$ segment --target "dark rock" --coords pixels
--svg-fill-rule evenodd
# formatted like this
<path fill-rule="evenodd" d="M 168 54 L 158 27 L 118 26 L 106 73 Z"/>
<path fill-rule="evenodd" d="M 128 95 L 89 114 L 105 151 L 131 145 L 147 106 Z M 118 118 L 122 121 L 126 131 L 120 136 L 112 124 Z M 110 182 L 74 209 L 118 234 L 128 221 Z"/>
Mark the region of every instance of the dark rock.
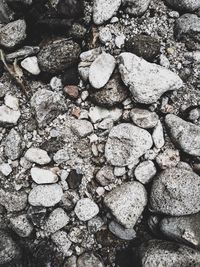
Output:
<path fill-rule="evenodd" d="M 79 75 L 77 66 L 73 66 L 75 67 L 71 67 L 67 69 L 66 69 L 62 75 L 61 80 L 62 78 L 62 83 L 64 86 L 67 85 L 78 85 L 79 83 Z"/>
<path fill-rule="evenodd" d="M 46 208 L 42 207 L 38 207 L 30 206 L 27 212 L 27 215 L 28 217 L 36 227 L 39 227 L 44 224 L 44 223 L 46 216 Z"/>
<path fill-rule="evenodd" d="M 83 13 L 83 4 L 82 0 L 60 0 L 57 6 L 58 13 L 68 18 L 75 18 L 80 17 Z"/>
<path fill-rule="evenodd" d="M 85 35 L 87 30 L 86 29 L 84 26 L 78 23 L 73 23 L 71 28 L 69 32 L 69 35 L 76 40 L 77 38 L 77 40 L 81 40 L 83 39 Z"/>
<path fill-rule="evenodd" d="M 165 0 L 167 4 L 169 4 L 172 8 L 182 11 L 186 11 L 191 12 L 197 10 L 199 7 L 200 9 L 200 1 L 198 0 Z"/>
<path fill-rule="evenodd" d="M 71 170 L 67 178 L 67 182 L 69 186 L 70 189 L 74 189 L 78 188 L 81 183 L 82 177 L 83 175 L 79 173 L 75 170 Z"/>
<path fill-rule="evenodd" d="M 2 0 L 0 3 L 0 23 L 6 23 L 10 22 L 13 17 L 14 14 L 7 4 L 6 1 L 7 0 Z"/>

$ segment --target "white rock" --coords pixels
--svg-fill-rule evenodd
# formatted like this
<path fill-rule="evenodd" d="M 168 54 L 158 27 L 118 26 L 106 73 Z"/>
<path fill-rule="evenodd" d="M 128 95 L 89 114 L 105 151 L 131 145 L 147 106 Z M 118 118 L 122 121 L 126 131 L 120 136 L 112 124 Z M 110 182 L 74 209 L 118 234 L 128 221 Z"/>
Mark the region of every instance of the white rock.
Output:
<path fill-rule="evenodd" d="M 51 160 L 51 159 L 48 155 L 46 151 L 41 149 L 32 147 L 27 150 L 25 154 L 25 158 L 31 162 L 38 163 L 36 164 L 43 165 L 48 164 Z"/>
<path fill-rule="evenodd" d="M 131 110 L 130 115 L 131 118 L 134 123 L 135 124 L 140 127 L 146 129 L 147 129 L 155 127 L 158 122 L 158 115 L 154 112 L 150 112 L 149 110 L 143 109 L 135 108 Z"/>
<path fill-rule="evenodd" d="M 122 53 L 119 57 L 119 70 L 121 74 L 122 79 L 131 92 L 135 101 L 145 104 L 150 104 L 156 102 L 161 96 L 161 95 L 170 90 L 177 90 L 182 87 L 183 83 L 179 76 L 171 71 L 156 64 L 147 62 L 147 61 L 131 53 Z"/>
<path fill-rule="evenodd" d="M 166 68 L 169 68 L 170 67 L 170 63 L 168 59 L 165 55 L 161 54 L 160 57 L 160 65 Z"/>
<path fill-rule="evenodd" d="M 26 214 L 22 214 L 24 215 L 20 215 L 16 217 L 11 218 L 10 221 L 11 226 L 14 231 L 21 237 L 27 237 L 32 233 L 33 229 L 33 227 L 27 218 Z"/>
<path fill-rule="evenodd" d="M 31 176 L 34 182 L 36 182 L 38 184 L 49 184 L 56 183 L 58 180 L 58 176 L 56 174 L 49 170 L 45 169 L 37 168 L 38 167 L 33 167 L 31 170 Z"/>
<path fill-rule="evenodd" d="M 21 63 L 21 66 L 30 73 L 34 75 L 39 75 L 40 73 L 40 71 L 37 58 L 38 57 L 34 56 L 32 57 L 28 57 L 24 59 Z"/>
<path fill-rule="evenodd" d="M 60 185 L 56 184 L 52 184 L 50 185 L 39 185 L 33 188 L 30 192 L 28 198 L 30 205 L 34 206 L 38 206 L 51 207 L 57 204 L 61 200 L 63 193 L 63 191 Z"/>
<path fill-rule="evenodd" d="M 94 129 L 93 130 L 93 126 L 89 121 L 85 120 L 80 120 L 76 119 L 78 120 L 73 120 L 71 124 L 71 128 L 74 133 L 78 136 L 82 138 L 87 136 L 92 133 Z"/>
<path fill-rule="evenodd" d="M 60 164 L 69 160 L 70 159 L 69 157 L 68 150 L 67 152 L 66 148 L 62 149 L 61 149 L 56 152 L 53 158 L 54 161 L 58 164 Z"/>
<path fill-rule="evenodd" d="M 114 175 L 117 177 L 123 176 L 126 172 L 126 168 L 124 167 L 115 167 L 114 170 Z"/>
<path fill-rule="evenodd" d="M 18 98 L 9 94 L 6 94 L 5 98 L 4 99 L 5 105 L 10 108 L 16 111 L 19 109 L 19 102 Z"/>
<path fill-rule="evenodd" d="M 153 162 L 149 160 L 148 161 L 144 161 L 139 164 L 136 168 L 134 172 L 134 174 L 137 180 L 141 182 L 142 184 L 146 184 L 150 182 L 156 174 L 157 171 L 155 166 Z"/>
<path fill-rule="evenodd" d="M 53 91 L 61 91 L 63 89 L 62 80 L 59 78 L 55 76 L 56 77 L 53 77 L 50 81 L 50 85 Z"/>
<path fill-rule="evenodd" d="M 0 171 L 3 175 L 8 176 L 12 171 L 12 170 L 11 166 L 7 163 L 3 163 L 1 164 L 0 165 Z"/>
<path fill-rule="evenodd" d="M 124 34 L 122 34 L 120 35 L 115 38 L 115 45 L 119 48 L 120 48 L 124 45 L 125 41 L 126 38 Z"/>
<path fill-rule="evenodd" d="M 115 59 L 112 55 L 105 53 L 100 54 L 91 65 L 89 71 L 89 79 L 90 83 L 94 88 L 99 89 L 103 87 L 109 80 L 115 68 L 116 63 Z"/>
<path fill-rule="evenodd" d="M 94 23 L 98 25 L 102 24 L 106 21 L 110 19 L 119 8 L 121 4 L 121 0 L 94 0 L 93 11 L 93 19 Z"/>
<path fill-rule="evenodd" d="M 58 231 L 51 235 L 52 242 L 53 241 L 55 243 L 58 248 L 62 253 L 64 256 L 68 256 L 68 252 L 70 248 L 72 243 L 68 238 L 68 236 L 66 232 L 62 231 Z"/>
<path fill-rule="evenodd" d="M 159 149 L 163 147 L 165 143 L 164 136 L 164 134 L 162 124 L 159 120 L 156 126 L 153 131 L 152 138 L 155 145 L 155 147 Z"/>
<path fill-rule="evenodd" d="M 0 106 L 0 124 L 15 124 L 17 123 L 19 119 L 21 114 L 19 110 L 15 110 L 11 109 L 5 105 L 1 105 L 3 106 Z"/>
<path fill-rule="evenodd" d="M 104 119 L 99 123 L 98 128 L 102 130 L 110 130 L 113 126 L 114 124 L 113 119 L 109 118 L 106 118 Z"/>
<path fill-rule="evenodd" d="M 112 40 L 112 35 L 110 29 L 108 27 L 104 27 L 100 29 L 99 34 L 99 38 L 102 43 L 105 44 L 108 42 L 111 42 Z"/>
<path fill-rule="evenodd" d="M 108 109 L 97 106 L 93 107 L 91 107 L 88 114 L 92 122 L 95 123 L 102 121 L 103 119 L 110 118 L 114 121 L 118 121 L 119 119 L 122 115 L 122 110 L 118 108 Z"/>
<path fill-rule="evenodd" d="M 99 212 L 99 208 L 97 204 L 95 202 L 88 198 L 83 198 L 79 200 L 76 205 L 74 211 L 76 215 L 79 219 L 79 220 L 83 221 L 87 221 L 91 219 L 96 216 Z"/>
<path fill-rule="evenodd" d="M 44 226 L 44 230 L 48 232 L 49 233 L 54 233 L 59 230 L 61 229 L 69 223 L 69 218 L 65 211 L 61 208 L 56 208 L 58 209 L 53 210 L 49 216 Z"/>

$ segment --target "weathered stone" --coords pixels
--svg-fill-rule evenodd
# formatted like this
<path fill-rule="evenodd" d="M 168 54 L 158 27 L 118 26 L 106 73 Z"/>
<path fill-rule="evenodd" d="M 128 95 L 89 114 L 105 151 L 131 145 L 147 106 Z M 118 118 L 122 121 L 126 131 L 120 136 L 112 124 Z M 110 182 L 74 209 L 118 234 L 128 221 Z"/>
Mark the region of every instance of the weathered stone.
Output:
<path fill-rule="evenodd" d="M 5 191 L 2 189 L 0 189 L 0 204 L 5 207 L 8 212 L 15 212 L 19 211 L 24 210 L 27 204 L 27 195 L 25 192 L 21 191 Z"/>
<path fill-rule="evenodd" d="M 71 128 L 74 133 L 81 138 L 85 137 L 92 133 L 94 129 L 93 130 L 93 126 L 89 121 L 85 120 L 73 120 L 71 124 Z"/>
<path fill-rule="evenodd" d="M 58 231 L 51 235 L 52 242 L 53 241 L 55 243 L 58 248 L 62 253 L 63 255 L 68 256 L 68 252 L 70 248 L 72 243 L 68 238 L 68 234 L 66 232 L 62 231 Z"/>
<path fill-rule="evenodd" d="M 122 115 L 122 110 L 118 108 L 107 109 L 102 107 L 96 106 L 95 107 L 91 107 L 88 114 L 90 118 L 93 123 L 96 123 L 104 119 L 109 118 L 113 119 L 113 121 L 118 121 L 119 119 Z"/>
<path fill-rule="evenodd" d="M 22 145 L 22 140 L 20 135 L 15 129 L 11 129 L 11 130 L 7 136 L 5 141 L 5 145 L 4 150 L 5 154 L 8 158 L 12 160 L 17 160 L 15 159 L 19 158 L 22 153 L 23 148 Z"/>
<path fill-rule="evenodd" d="M 33 167 L 31 170 L 31 176 L 34 182 L 36 182 L 38 184 L 47 184 L 56 183 L 58 180 L 58 176 L 50 170 L 38 168 L 37 167 Z"/>
<path fill-rule="evenodd" d="M 122 0 L 122 2 L 125 8 L 125 12 L 129 13 L 130 15 L 139 16 L 140 16 L 145 13 L 148 8 L 149 4 L 150 4 L 151 0 Z"/>
<path fill-rule="evenodd" d="M 165 143 L 164 136 L 163 127 L 161 122 L 159 120 L 153 131 L 152 137 L 155 147 L 159 149 L 163 147 Z"/>
<path fill-rule="evenodd" d="M 148 161 L 144 161 L 139 164 L 136 168 L 134 172 L 134 174 L 137 180 L 141 182 L 142 184 L 146 184 L 150 182 L 156 174 L 157 171 L 155 166 L 153 162 L 149 160 Z"/>
<path fill-rule="evenodd" d="M 178 10 L 183 11 L 187 11 L 189 12 L 197 10 L 199 7 L 200 9 L 200 1 L 198 0 L 166 0 L 166 3 L 170 5 L 172 7 Z"/>
<path fill-rule="evenodd" d="M 33 227 L 28 220 L 26 214 L 22 214 L 24 215 L 20 215 L 16 217 L 11 218 L 10 221 L 12 229 L 21 237 L 28 237 L 31 233 L 33 231 Z"/>
<path fill-rule="evenodd" d="M 32 147 L 28 149 L 25 154 L 25 157 L 28 161 L 36 163 L 40 165 L 44 165 L 49 163 L 51 160 L 51 159 L 48 155 L 46 151 L 38 148 L 36 148 Z"/>
<path fill-rule="evenodd" d="M 131 240 L 135 238 L 136 238 L 136 234 L 135 230 L 131 228 L 127 229 L 123 227 L 119 224 L 114 221 L 110 221 L 112 222 L 109 225 L 109 229 L 114 235 L 123 240 Z"/>
<path fill-rule="evenodd" d="M 36 56 L 32 56 L 34 57 L 28 57 L 24 59 L 21 63 L 21 66 L 30 73 L 34 75 L 38 75 L 40 74 L 40 70 L 38 65 L 38 61 Z"/>
<path fill-rule="evenodd" d="M 99 208 L 97 204 L 90 199 L 88 198 L 81 198 L 77 203 L 74 210 L 75 212 L 75 213 L 79 219 L 79 220 L 83 221 L 87 221 L 91 219 L 96 216 L 99 212 Z"/>
<path fill-rule="evenodd" d="M 110 166 L 104 166 L 97 172 L 96 176 L 96 180 L 100 183 L 101 186 L 106 186 L 115 181 L 115 177 L 113 172 L 113 168 Z"/>
<path fill-rule="evenodd" d="M 143 109 L 135 108 L 131 110 L 130 115 L 131 118 L 134 123 L 135 124 L 140 127 L 146 129 L 147 129 L 155 127 L 158 122 L 158 115 L 154 112 L 150 112 L 149 110 Z"/>
<path fill-rule="evenodd" d="M 53 210 L 50 214 L 48 218 L 45 223 L 44 228 L 45 231 L 47 231 L 47 233 L 54 233 L 59 230 L 61 229 L 69 223 L 69 218 L 65 211 L 61 208 L 56 208 L 58 209 Z"/>
<path fill-rule="evenodd" d="M 77 261 L 77 267 L 104 267 L 104 265 L 100 258 L 96 256 L 92 253 L 84 253 L 80 256 L 79 257 Z"/>
<path fill-rule="evenodd" d="M 19 110 L 14 110 L 10 108 L 5 105 L 1 105 L 3 106 L 0 106 L 0 125 L 13 125 L 17 124 L 18 121 L 21 115 L 21 114 Z"/>

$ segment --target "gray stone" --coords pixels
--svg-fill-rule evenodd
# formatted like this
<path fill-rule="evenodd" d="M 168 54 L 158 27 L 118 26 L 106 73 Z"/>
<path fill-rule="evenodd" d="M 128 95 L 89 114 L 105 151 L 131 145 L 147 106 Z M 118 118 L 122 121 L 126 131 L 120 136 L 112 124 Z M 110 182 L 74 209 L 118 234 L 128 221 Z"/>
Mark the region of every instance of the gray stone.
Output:
<path fill-rule="evenodd" d="M 58 164 L 64 163 L 65 162 L 69 160 L 69 155 L 67 150 L 65 149 L 61 149 L 57 151 L 53 157 L 53 160 Z"/>
<path fill-rule="evenodd" d="M 156 267 L 161 266 L 170 267 L 174 266 L 179 267 L 185 267 L 192 266 L 196 267 L 200 265 L 200 252 L 196 250 L 186 246 L 180 245 L 181 244 L 166 241 L 158 240 L 151 240 L 147 242 L 142 244 L 138 251 L 139 265 L 139 266 L 144 267 Z"/>
<path fill-rule="evenodd" d="M 7 163 L 4 163 L 0 164 L 0 172 L 5 176 L 9 176 L 9 175 L 12 171 L 12 170 L 11 166 Z"/>
<path fill-rule="evenodd" d="M 177 116 L 175 115 L 170 114 L 166 116 L 165 121 L 166 125 L 169 130 L 169 133 L 172 140 L 178 147 L 186 153 L 190 155 L 196 156 L 200 156 L 200 127 L 196 125 L 189 122 L 185 121 Z"/>
<path fill-rule="evenodd" d="M 31 176 L 34 182 L 38 184 L 49 184 L 56 183 L 58 180 L 58 176 L 50 170 L 38 168 L 37 167 L 33 167 L 31 170 Z"/>
<path fill-rule="evenodd" d="M 27 237 L 31 234 L 33 230 L 33 226 L 31 224 L 28 220 L 26 214 L 21 214 L 23 215 L 20 215 L 16 217 L 12 217 L 10 220 L 11 226 L 14 231 L 21 237 Z"/>
<path fill-rule="evenodd" d="M 162 171 L 157 177 L 154 178 L 151 190 L 150 201 L 150 207 L 153 211 L 170 215 L 175 216 L 179 216 L 192 214 L 196 213 L 200 211 L 200 196 L 199 192 L 200 188 L 200 177 L 196 173 L 184 169 L 176 168 L 173 168 Z"/>
<path fill-rule="evenodd" d="M 16 111 L 19 110 L 19 102 L 18 98 L 8 93 L 5 95 L 4 101 L 6 106 Z"/>
<path fill-rule="evenodd" d="M 135 100 L 140 103 L 146 104 L 150 104 L 156 102 L 161 96 L 163 94 L 168 91 L 173 90 L 177 90 L 181 88 L 183 84 L 182 80 L 180 79 L 178 75 L 167 69 L 159 65 L 152 63 L 150 63 L 139 57 L 131 53 L 122 53 L 119 57 L 119 70 L 121 74 L 123 80 L 126 86 L 128 86 Z"/>
<path fill-rule="evenodd" d="M 104 27 L 100 29 L 99 34 L 99 41 L 100 39 L 101 43 L 106 44 L 107 42 L 111 42 L 112 40 L 112 34 L 109 28 L 110 27 Z"/>
<path fill-rule="evenodd" d="M 6 1 L 4 0 L 2 0 L 0 3 L 0 24 L 5 23 L 11 22 L 9 21 L 12 20 L 14 15 L 14 13 L 9 7 Z"/>
<path fill-rule="evenodd" d="M 198 0 L 166 0 L 166 1 L 169 5 L 175 9 L 182 11 L 187 11 L 189 12 L 197 10 L 199 7 L 200 9 L 200 1 Z"/>
<path fill-rule="evenodd" d="M 60 251 L 64 256 L 68 256 L 68 252 L 70 248 L 72 243 L 68 238 L 68 234 L 66 232 L 62 231 L 58 231 L 51 235 L 51 238 L 53 242 L 54 242 Z"/>
<path fill-rule="evenodd" d="M 62 206 L 63 206 L 65 210 L 70 211 L 72 210 L 78 201 L 79 200 L 79 196 L 77 192 L 73 190 L 68 190 L 66 191 L 65 191 L 62 197 Z"/>
<path fill-rule="evenodd" d="M 93 19 L 94 23 L 98 25 L 102 24 L 106 21 L 112 18 L 112 17 L 116 11 L 118 11 L 119 8 L 121 4 L 121 0 L 94 0 L 93 11 Z"/>
<path fill-rule="evenodd" d="M 87 221 L 91 219 L 96 216 L 99 212 L 99 208 L 97 204 L 95 202 L 88 198 L 83 198 L 79 200 L 76 205 L 74 211 L 76 215 L 79 219 L 79 220 L 83 221 Z"/>
<path fill-rule="evenodd" d="M 105 267 L 101 259 L 93 254 L 94 253 L 89 252 L 85 252 L 87 253 L 84 253 L 80 256 L 79 257 L 77 261 L 77 267 Z"/>
<path fill-rule="evenodd" d="M 34 75 L 38 75 L 40 74 L 40 70 L 38 65 L 38 61 L 36 56 L 32 56 L 34 57 L 28 57 L 24 59 L 21 63 L 21 66 L 30 73 Z"/>
<path fill-rule="evenodd" d="M 61 208 L 56 208 L 58 209 L 53 210 L 50 214 L 44 225 L 44 230 L 48 232 L 46 233 L 51 233 L 51 234 L 56 232 L 57 231 L 61 229 L 69 223 L 69 218 L 65 211 Z"/>
<path fill-rule="evenodd" d="M 28 198 L 30 205 L 35 206 L 51 207 L 55 205 L 60 202 L 63 195 L 63 191 L 60 185 L 56 184 L 53 184 L 49 185 L 39 185 L 33 188 L 30 192 Z"/>
<path fill-rule="evenodd" d="M 20 44 L 25 40 L 26 36 L 26 24 L 25 20 L 19 20 L 11 22 L 0 28 L 0 45 L 6 48 L 11 49 L 15 48 L 16 46 Z"/>
<path fill-rule="evenodd" d="M 155 127 L 158 122 L 158 115 L 154 112 L 150 112 L 149 110 L 143 109 L 135 108 L 131 110 L 130 115 L 131 118 L 134 123 L 135 124 L 140 127 L 146 129 L 147 129 Z"/>
<path fill-rule="evenodd" d="M 5 191 L 2 189 L 0 189 L 0 204 L 5 207 L 8 212 L 15 212 L 20 211 L 25 209 L 27 204 L 27 195 L 25 192 L 21 191 Z"/>
<path fill-rule="evenodd" d="M 127 229 L 123 227 L 119 224 L 114 221 L 112 221 L 109 225 L 109 229 L 114 235 L 123 240 L 131 240 L 135 238 L 136 238 L 136 234 L 135 230 L 131 228 Z"/>
<path fill-rule="evenodd" d="M 18 121 L 21 115 L 21 114 L 19 110 L 14 110 L 10 108 L 5 105 L 1 105 L 3 106 L 0 106 L 0 125 L 13 125 L 17 124 Z"/>
<path fill-rule="evenodd" d="M 153 131 L 152 137 L 155 147 L 159 149 L 163 147 L 165 143 L 164 136 L 163 127 L 161 122 L 159 120 Z"/>
<path fill-rule="evenodd" d="M 117 187 L 107 194 L 104 199 L 104 203 L 111 211 L 111 212 L 120 224 L 127 228 L 131 228 L 134 227 L 134 226 L 141 215 L 147 203 L 147 194 L 145 189 L 143 185 L 138 182 L 127 182 L 122 185 Z"/>
<path fill-rule="evenodd" d="M 40 48 L 37 46 L 25 46 L 13 52 L 6 55 L 6 59 L 8 62 L 12 62 L 16 59 L 18 60 L 22 60 L 26 58 L 27 57 L 35 55 L 40 51 Z"/>
<path fill-rule="evenodd" d="M 40 51 L 38 55 L 38 60 L 39 66 L 42 71 L 47 72 L 53 74 L 63 71 L 67 68 L 70 67 L 78 62 L 78 58 L 81 51 L 80 46 L 76 43 L 70 40 L 64 39 L 61 39 L 50 42 L 43 47 Z"/>
<path fill-rule="evenodd" d="M 101 186 L 106 186 L 115 181 L 115 177 L 113 172 L 113 168 L 110 166 L 104 166 L 97 172 L 96 176 L 96 180 L 100 183 Z"/>
<path fill-rule="evenodd" d="M 178 166 L 177 165 L 180 161 L 180 157 L 179 150 L 176 150 L 168 148 L 166 149 L 160 153 L 158 155 L 156 158 L 156 162 L 159 166 L 161 169 L 165 169 L 170 168 Z"/>
<path fill-rule="evenodd" d="M 148 161 L 144 161 L 139 164 L 136 168 L 134 172 L 134 174 L 137 180 L 141 182 L 142 184 L 146 184 L 150 182 L 156 174 L 157 172 L 156 168 L 153 162 L 149 160 Z"/>
<path fill-rule="evenodd" d="M 149 4 L 150 4 L 151 0 L 122 0 L 122 2 L 125 7 L 125 12 L 129 13 L 130 15 L 139 16 L 140 16 L 145 13 L 148 8 Z"/>
<path fill-rule="evenodd" d="M 80 120 L 76 119 L 78 120 L 73 120 L 71 123 L 71 128 L 74 133 L 81 138 L 85 137 L 92 133 L 94 129 L 93 130 L 93 126 L 89 121 L 85 120 Z"/>
<path fill-rule="evenodd" d="M 40 165 L 44 165 L 49 163 L 51 160 L 51 159 L 48 155 L 46 151 L 38 148 L 36 148 L 32 147 L 28 149 L 25 154 L 25 157 L 28 161 L 36 163 Z"/>
<path fill-rule="evenodd" d="M 122 115 L 122 110 L 118 108 L 107 109 L 102 107 L 96 106 L 92 107 L 91 107 L 88 114 L 92 122 L 95 123 L 102 121 L 103 119 L 110 118 L 114 121 L 118 121 Z"/>
<path fill-rule="evenodd" d="M 134 162 L 140 157 L 149 149 L 151 148 L 152 144 L 152 140 L 151 136 L 147 131 L 136 126 L 134 126 L 128 123 L 122 123 L 112 128 L 109 134 L 107 142 L 105 148 L 105 155 L 108 162 L 115 166 L 126 166 Z"/>

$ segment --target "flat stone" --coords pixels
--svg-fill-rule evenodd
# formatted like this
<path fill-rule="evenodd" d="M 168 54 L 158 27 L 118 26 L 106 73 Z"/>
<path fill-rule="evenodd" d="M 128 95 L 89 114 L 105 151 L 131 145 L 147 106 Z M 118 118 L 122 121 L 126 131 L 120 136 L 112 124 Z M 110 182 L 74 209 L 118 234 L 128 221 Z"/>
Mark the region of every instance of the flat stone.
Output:
<path fill-rule="evenodd" d="M 58 209 L 53 210 L 50 214 L 44 226 L 44 230 L 51 234 L 56 232 L 57 231 L 61 229 L 69 223 L 69 218 L 65 211 L 61 208 L 56 208 Z"/>
<path fill-rule="evenodd" d="M 49 185 L 39 185 L 33 188 L 29 194 L 28 199 L 30 205 L 35 206 L 51 207 L 55 205 L 60 202 L 63 194 L 63 191 L 60 185 L 56 184 L 53 184 Z"/>
<path fill-rule="evenodd" d="M 159 120 L 153 131 L 152 137 L 155 147 L 159 149 L 163 147 L 165 143 L 164 136 L 163 127 L 161 122 Z"/>
<path fill-rule="evenodd" d="M 107 142 L 105 148 L 105 155 L 108 162 L 115 166 L 126 166 L 130 164 L 135 162 L 138 158 L 145 154 L 147 150 L 151 148 L 152 144 L 152 139 L 150 134 L 145 130 L 131 124 L 127 123 L 122 123 L 112 128 L 109 134 Z"/>
<path fill-rule="evenodd" d="M 68 234 L 64 231 L 60 230 L 62 231 L 58 231 L 51 235 L 51 238 L 52 240 L 56 245 L 60 251 L 64 256 L 68 256 L 68 252 L 70 248 L 72 243 L 68 238 Z"/>
<path fill-rule="evenodd" d="M 154 211 L 159 213 L 163 213 L 168 215 L 177 216 L 187 215 L 196 213 L 200 211 L 200 196 L 199 192 L 200 188 L 200 178 L 195 172 L 189 171 L 185 169 L 175 168 L 170 168 L 172 169 L 167 169 L 161 172 L 158 176 L 154 178 L 151 190 L 150 201 L 150 208 Z"/>
<path fill-rule="evenodd" d="M 18 98 L 14 96 L 9 94 L 8 92 L 5 96 L 4 101 L 6 106 L 16 111 L 19 110 L 19 102 Z"/>
<path fill-rule="evenodd" d="M 0 204 L 5 207 L 8 212 L 14 212 L 21 211 L 25 209 L 27 204 L 27 195 L 25 192 L 21 191 L 5 191 L 2 189 L 0 189 Z"/>
<path fill-rule="evenodd" d="M 58 180 L 58 176 L 50 170 L 38 168 L 37 167 L 33 167 L 31 170 L 31 176 L 34 182 L 36 182 L 38 184 L 49 184 L 56 183 Z"/>
<path fill-rule="evenodd" d="M 21 237 L 27 237 L 31 235 L 29 234 L 31 234 L 33 230 L 33 226 L 31 224 L 28 220 L 26 214 L 21 214 L 23 215 L 20 215 L 16 217 L 12 217 L 10 220 L 11 226 L 14 231 Z"/>
<path fill-rule="evenodd" d="M 11 129 L 5 140 L 5 145 L 4 150 L 5 154 L 8 158 L 12 160 L 17 160 L 15 159 L 19 158 L 22 153 L 23 150 L 22 141 L 20 134 L 13 128 L 14 129 Z"/>
<path fill-rule="evenodd" d="M 21 115 L 20 111 L 18 110 L 14 110 L 10 108 L 5 105 L 1 105 L 3 106 L 0 106 L 0 125 L 13 125 L 17 124 L 18 121 Z"/>
<path fill-rule="evenodd" d="M 48 155 L 46 151 L 38 148 L 36 148 L 32 147 L 28 149 L 25 154 L 25 157 L 28 161 L 36 163 L 40 165 L 44 165 L 49 163 L 51 160 L 51 159 Z"/>
<path fill-rule="evenodd" d="M 135 124 L 140 127 L 146 129 L 152 128 L 155 127 L 158 122 L 158 116 L 155 112 L 151 112 L 145 109 L 144 109 L 135 108 L 131 110 L 130 115 L 131 118 L 134 123 Z"/>
<path fill-rule="evenodd" d="M 136 238 L 136 234 L 135 230 L 131 228 L 129 229 L 127 229 L 123 227 L 119 224 L 114 221 L 111 221 L 110 225 L 109 223 L 109 230 L 117 237 L 123 240 L 131 240 L 135 238 Z"/>
<path fill-rule="evenodd" d="M 40 71 L 37 58 L 38 57 L 34 56 L 32 57 L 28 57 L 24 59 L 21 63 L 21 66 L 30 73 L 34 75 L 39 75 L 40 73 Z"/>
<path fill-rule="evenodd" d="M 126 228 L 133 228 L 137 221 L 141 215 L 144 209 L 147 204 L 147 194 L 145 189 L 143 185 L 138 182 L 133 181 L 135 182 L 129 182 L 125 183 L 122 185 L 117 187 L 107 194 L 104 199 L 104 203 L 110 210 L 113 215 L 117 220 L 120 224 L 121 224 Z"/>
<path fill-rule="evenodd" d="M 113 168 L 110 166 L 104 166 L 97 172 L 96 177 L 97 183 L 98 181 L 101 186 L 106 186 L 115 181 L 115 177 L 113 172 Z"/>
<path fill-rule="evenodd" d="M 110 118 L 114 121 L 118 121 L 122 115 L 122 110 L 118 108 L 107 109 L 102 107 L 96 106 L 89 108 L 89 112 L 88 114 L 92 122 L 95 123 L 102 121 L 103 119 Z"/>
<path fill-rule="evenodd" d="M 199 7 L 200 9 L 200 1 L 198 0 L 166 0 L 166 1 L 169 5 L 175 9 L 182 11 L 187 11 L 189 12 L 197 10 Z"/>
<path fill-rule="evenodd" d="M 94 131 L 93 126 L 90 121 L 84 120 L 73 120 L 71 124 L 71 128 L 74 133 L 81 138 L 85 137 L 92 133 Z"/>
<path fill-rule="evenodd" d="M 139 57 L 131 53 L 122 53 L 119 57 L 119 70 L 121 74 L 122 79 L 125 84 L 129 89 L 133 96 L 134 100 L 140 103 L 146 104 L 150 104 L 155 102 L 166 92 L 172 90 L 177 90 L 181 88 L 183 84 L 182 80 L 180 79 L 178 75 L 167 69 L 159 65 L 152 63 L 150 63 Z"/>
<path fill-rule="evenodd" d="M 179 148 L 186 153 L 190 155 L 196 156 L 200 156 L 200 127 L 192 123 L 185 121 L 177 116 L 175 115 L 170 114 L 166 116 L 165 121 L 167 127 L 169 131 L 170 136 L 172 140 L 177 146 Z"/>
<path fill-rule="evenodd" d="M 88 198 L 83 198 L 79 200 L 76 205 L 74 211 L 79 220 L 83 221 L 87 221 L 91 219 L 96 216 L 99 212 L 99 208 L 97 204 L 95 202 Z"/>
<path fill-rule="evenodd" d="M 122 0 L 122 2 L 125 7 L 125 12 L 131 15 L 138 16 L 140 16 L 145 13 L 148 8 L 149 4 L 150 4 L 151 0 Z"/>
<path fill-rule="evenodd" d="M 136 168 L 134 172 L 134 174 L 137 180 L 141 182 L 142 184 L 146 184 L 150 182 L 156 174 L 157 172 L 156 168 L 153 162 L 149 160 L 148 161 L 144 161 L 139 164 Z"/>

